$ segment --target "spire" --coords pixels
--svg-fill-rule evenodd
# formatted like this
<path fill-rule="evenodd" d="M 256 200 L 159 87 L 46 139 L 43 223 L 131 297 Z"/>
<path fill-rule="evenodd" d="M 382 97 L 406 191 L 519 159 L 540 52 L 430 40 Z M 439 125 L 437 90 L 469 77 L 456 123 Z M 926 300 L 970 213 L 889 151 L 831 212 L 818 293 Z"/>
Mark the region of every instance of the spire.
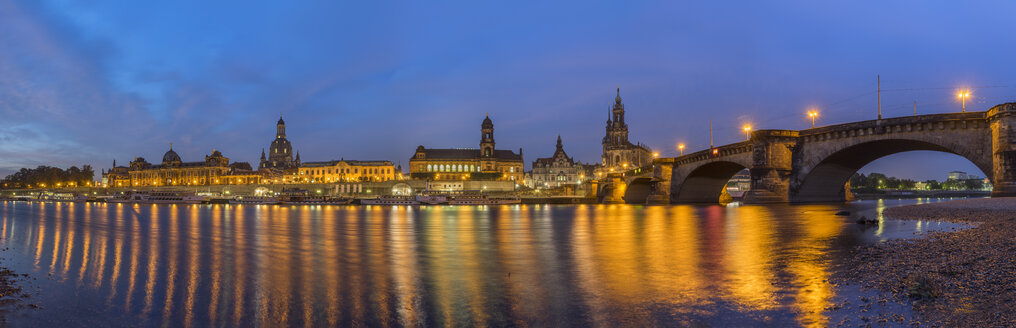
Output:
<path fill-rule="evenodd" d="M 563 148 L 561 136 L 559 134 L 558 136 L 556 146 L 557 149 L 560 150 Z"/>
<path fill-rule="evenodd" d="M 616 104 L 620 104 L 621 102 L 620 90 L 619 83 L 617 89 L 617 94 L 615 98 L 615 102 Z"/>
<path fill-rule="evenodd" d="M 265 161 L 266 157 L 264 147 L 262 150 L 261 157 L 261 161 Z"/>
<path fill-rule="evenodd" d="M 173 142 L 170 142 L 170 150 L 173 150 Z"/>

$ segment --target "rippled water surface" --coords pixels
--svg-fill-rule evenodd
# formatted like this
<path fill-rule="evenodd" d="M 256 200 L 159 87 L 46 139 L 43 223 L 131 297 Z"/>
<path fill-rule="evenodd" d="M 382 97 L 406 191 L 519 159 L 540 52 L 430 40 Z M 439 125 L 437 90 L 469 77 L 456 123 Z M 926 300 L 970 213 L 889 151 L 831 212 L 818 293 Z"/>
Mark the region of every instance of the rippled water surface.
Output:
<path fill-rule="evenodd" d="M 944 227 L 937 223 L 885 223 L 866 229 L 835 213 L 845 208 L 856 213 L 917 201 L 894 201 L 831 205 L 769 206 L 555 206 L 537 205 L 454 207 L 305 206 L 148 205 L 0 202 L 2 265 L 37 278 L 26 286 L 41 309 L 20 311 L 6 320 L 20 326 L 94 325 L 133 326 L 348 326 L 358 322 L 369 326 L 428 325 L 634 326 L 657 325 L 827 325 L 831 319 L 823 310 L 834 302 L 836 290 L 829 282 L 836 258 L 855 245 Z"/>

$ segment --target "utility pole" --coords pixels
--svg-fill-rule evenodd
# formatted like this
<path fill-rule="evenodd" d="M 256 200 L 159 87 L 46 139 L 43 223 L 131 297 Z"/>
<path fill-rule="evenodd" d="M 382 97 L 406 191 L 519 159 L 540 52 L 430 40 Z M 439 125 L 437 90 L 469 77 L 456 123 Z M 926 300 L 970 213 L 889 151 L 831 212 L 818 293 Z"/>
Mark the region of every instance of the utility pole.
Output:
<path fill-rule="evenodd" d="M 917 110 L 917 103 L 915 99 L 914 104 L 914 115 L 916 116 L 918 115 Z"/>
<path fill-rule="evenodd" d="M 878 120 L 882 119 L 881 109 L 880 90 L 880 75 L 877 75 L 877 84 L 878 104 Z"/>
<path fill-rule="evenodd" d="M 712 120 L 710 117 L 709 121 L 710 135 L 710 149 L 712 149 L 714 144 L 713 141 L 713 129 Z"/>

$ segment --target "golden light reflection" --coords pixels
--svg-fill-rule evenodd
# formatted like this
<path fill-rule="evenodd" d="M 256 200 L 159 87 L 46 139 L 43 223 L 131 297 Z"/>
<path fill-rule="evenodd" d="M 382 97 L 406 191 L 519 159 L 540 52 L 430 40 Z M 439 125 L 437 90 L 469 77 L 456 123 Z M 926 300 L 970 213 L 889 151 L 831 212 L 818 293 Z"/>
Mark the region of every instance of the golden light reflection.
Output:
<path fill-rule="evenodd" d="M 725 231 L 727 244 L 724 248 L 730 250 L 725 253 L 726 275 L 728 281 L 727 288 L 731 295 L 732 299 L 741 305 L 756 310 L 769 310 L 779 305 L 775 294 L 776 290 L 773 286 L 774 279 L 772 251 L 774 247 L 772 219 L 764 206 L 743 206 L 732 210 L 724 209 L 725 214 L 722 219 L 727 222 Z"/>
<path fill-rule="evenodd" d="M 518 206 L 268 206 L 76 204 L 33 204 L 31 220 L 0 218 L 0 234 L 23 244 L 26 265 L 54 273 L 55 282 L 97 292 L 106 306 L 156 324 L 195 326 L 345 326 L 361 323 L 408 326 L 428 325 L 461 326 L 548 325 L 575 317 L 558 317 L 581 310 L 588 325 L 667 326 L 653 311 L 666 310 L 684 319 L 718 315 L 708 309 L 723 307 L 748 312 L 791 311 L 799 324 L 807 326 L 829 325 L 823 312 L 834 300 L 829 256 L 834 240 L 843 233 L 844 221 L 831 216 L 799 213 L 832 213 L 827 206 L 767 207 L 583 205 L 575 206 L 524 205 Z"/>

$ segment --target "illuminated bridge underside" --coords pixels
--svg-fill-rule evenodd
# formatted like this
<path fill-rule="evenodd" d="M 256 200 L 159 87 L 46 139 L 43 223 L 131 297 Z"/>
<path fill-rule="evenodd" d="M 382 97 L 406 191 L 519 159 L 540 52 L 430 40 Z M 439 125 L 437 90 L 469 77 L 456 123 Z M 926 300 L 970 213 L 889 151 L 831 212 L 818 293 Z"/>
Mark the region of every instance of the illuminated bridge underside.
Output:
<path fill-rule="evenodd" d="M 750 141 L 727 145 L 674 158 L 659 159 L 654 162 L 654 176 L 650 183 L 648 200 L 661 199 L 665 203 L 716 203 L 728 179 L 741 169 L 748 168 L 751 176 L 751 189 L 745 196 L 745 203 L 815 202 L 843 202 L 846 196 L 844 185 L 857 170 L 877 159 L 901 152 L 923 150 L 951 153 L 967 158 L 990 177 L 994 186 L 993 197 L 1016 196 L 1016 118 L 1016 102 L 991 107 L 990 111 L 927 115 L 866 121 L 802 130 L 762 130 L 753 132 Z M 643 201 L 641 197 L 625 197 L 628 203 Z M 615 183 L 629 183 L 633 181 L 615 180 Z"/>

